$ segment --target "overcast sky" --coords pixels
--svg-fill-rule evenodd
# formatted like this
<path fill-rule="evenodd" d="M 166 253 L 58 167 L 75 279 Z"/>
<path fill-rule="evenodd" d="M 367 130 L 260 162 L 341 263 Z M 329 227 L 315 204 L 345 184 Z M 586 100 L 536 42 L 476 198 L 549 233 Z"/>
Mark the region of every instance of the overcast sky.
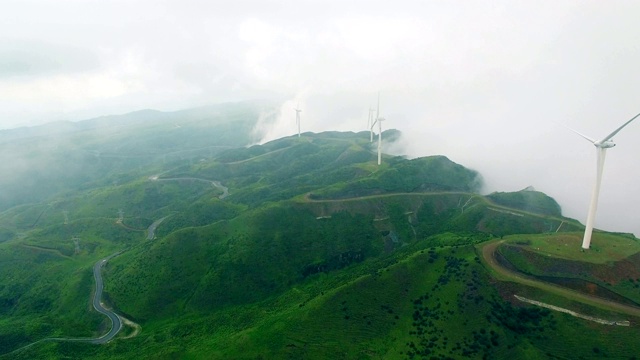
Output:
<path fill-rule="evenodd" d="M 167 111 L 227 101 L 267 98 L 282 100 L 280 119 L 266 131 L 264 141 L 295 132 L 295 105 L 302 107 L 302 131 L 364 130 L 369 106 L 375 106 L 377 91 L 381 91 L 381 116 L 385 116 L 384 128 L 397 128 L 405 133 L 402 143 L 389 150 L 413 156 L 440 154 L 483 173 L 488 190 L 513 191 L 531 185 L 557 199 L 566 214 L 584 222 L 595 173 L 595 147 L 558 124 L 567 125 L 594 138 L 603 137 L 640 111 L 640 1 L 305 1 L 87 0 L 4 0 L 0 14 L 0 129 L 64 120 L 76 120 L 149 108 Z M 596 227 L 640 234 L 640 140 L 640 119 L 613 138 L 619 145 L 608 151 Z"/>

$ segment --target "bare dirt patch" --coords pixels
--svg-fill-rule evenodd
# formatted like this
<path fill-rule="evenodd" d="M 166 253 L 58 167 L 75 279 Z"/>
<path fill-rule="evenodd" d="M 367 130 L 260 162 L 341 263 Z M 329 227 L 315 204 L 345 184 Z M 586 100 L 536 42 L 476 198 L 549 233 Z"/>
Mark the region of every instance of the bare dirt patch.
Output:
<path fill-rule="evenodd" d="M 122 316 L 120 316 L 121 319 L 124 325 L 133 329 L 132 330 L 128 335 L 121 337 L 121 339 L 127 339 L 132 338 L 136 336 L 140 333 L 141 329 L 140 325 Z"/>

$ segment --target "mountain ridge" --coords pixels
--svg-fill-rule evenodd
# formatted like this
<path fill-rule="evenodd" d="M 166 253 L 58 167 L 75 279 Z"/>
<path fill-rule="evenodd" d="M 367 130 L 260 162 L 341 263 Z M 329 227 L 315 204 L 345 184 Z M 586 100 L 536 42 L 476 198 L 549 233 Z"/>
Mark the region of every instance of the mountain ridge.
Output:
<path fill-rule="evenodd" d="M 612 356 L 631 357 L 633 350 L 606 345 L 606 341 L 635 338 L 637 331 L 601 330 L 554 313 L 518 303 L 515 294 L 605 317 L 612 316 L 610 310 L 569 303 L 564 298 L 522 284 L 499 282 L 481 260 L 477 247 L 501 239 L 515 245 L 531 238 L 531 251 L 547 251 L 562 237 L 572 238 L 583 227 L 578 221 L 564 217 L 558 204 L 545 194 L 527 189 L 517 192 L 480 195 L 481 175 L 440 155 L 412 159 L 384 154 L 380 167 L 368 132 L 328 132 L 287 137 L 259 145 L 188 151 L 212 133 L 208 146 L 234 143 L 225 136 L 236 119 L 244 119 L 232 129 L 244 133 L 235 140 L 250 140 L 250 129 L 258 114 L 240 105 L 222 116 L 226 121 L 197 120 L 203 127 L 146 127 L 150 137 L 138 149 L 162 149 L 166 152 L 140 160 L 107 155 L 133 155 L 135 134 L 90 142 L 92 151 L 122 138 L 118 152 L 89 153 L 86 157 L 103 166 L 85 167 L 87 178 L 72 187 L 55 188 L 32 205 L 23 203 L 0 212 L 0 260 L 11 275 L 0 280 L 0 355 L 45 337 L 86 336 L 97 333 L 104 321 L 87 307 L 92 286 L 90 269 L 98 258 L 124 250 L 104 267 L 106 304 L 143 327 L 132 339 L 122 335 L 104 347 L 60 342 L 35 345 L 10 356 L 21 359 L 42 357 L 129 358 L 142 355 L 155 358 L 361 358 L 482 357 L 551 358 L 547 354 L 591 356 L 594 346 Z M 597 250 L 606 239 L 613 239 L 629 248 L 622 260 L 640 251 L 636 238 L 596 232 L 593 242 Z M 577 340 L 567 344 L 558 340 L 577 330 L 598 338 L 590 348 Z M 629 281 L 622 281 L 609 290 L 629 297 Z M 505 255 L 523 269 L 533 266 L 512 253 Z M 150 238 L 142 229 L 164 218 Z M 178 139 L 190 142 L 170 141 L 174 131 L 185 131 Z M 559 248 L 553 256 L 569 253 Z M 398 132 L 386 131 L 390 138 Z"/>

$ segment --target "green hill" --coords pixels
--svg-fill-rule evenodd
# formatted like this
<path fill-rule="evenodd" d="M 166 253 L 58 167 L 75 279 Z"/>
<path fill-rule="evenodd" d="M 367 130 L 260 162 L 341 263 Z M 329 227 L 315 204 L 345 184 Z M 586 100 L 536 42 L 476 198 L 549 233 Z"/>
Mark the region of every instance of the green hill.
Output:
<path fill-rule="evenodd" d="M 610 292 L 612 301 L 636 303 L 638 239 L 624 235 L 596 233 L 591 254 L 568 250 L 582 226 L 575 220 L 564 218 L 556 201 L 534 190 L 480 196 L 481 175 L 440 155 L 411 159 L 386 154 L 380 167 L 367 132 L 306 134 L 247 147 L 258 107 L 242 103 L 172 114 L 146 111 L 121 118 L 98 119 L 57 128 L 65 143 L 47 159 L 59 164 L 74 151 L 85 154 L 76 171 L 69 164 L 46 178 L 50 186 L 29 196 L 4 192 L 12 202 L 0 214 L 0 315 L 0 358 L 122 358 L 308 359 L 587 358 L 595 357 L 630 358 L 637 353 L 638 319 L 545 289 L 550 278 L 569 278 L 571 273 Z M 110 323 L 90 306 L 89 298 L 93 288 L 92 264 L 115 251 L 124 251 L 105 265 L 105 303 L 143 329 L 138 334 L 128 325 L 118 338 L 104 345 L 59 341 L 44 341 L 14 352 L 8 352 L 48 337 L 89 337 L 105 333 Z M 630 320 L 632 327 L 603 325 L 517 300 L 514 294 L 594 316 Z M 502 265 L 522 274 L 528 281 L 496 281 L 502 277 L 483 259 L 483 246 L 501 241 L 496 254 Z M 22 130 L 0 140 L 1 147 L 33 143 L 43 130 Z M 43 185 L 43 178 L 35 177 L 19 191 Z M 11 186 L 19 187 L 19 179 L 32 173 L 18 171 Z M 159 226 L 151 236 L 146 230 L 154 221 Z M 34 162 L 44 154 L 33 153 Z M 72 149 L 69 139 L 79 140 Z M 386 139 L 398 134 L 388 131 Z M 562 286 L 579 286 L 555 281 Z"/>
<path fill-rule="evenodd" d="M 543 193 L 528 189 L 516 192 L 495 192 L 487 196 L 489 199 L 498 204 L 531 212 L 557 216 L 561 216 L 561 209 L 559 204 L 552 198 Z"/>
<path fill-rule="evenodd" d="M 141 111 L 129 114 L 99 118 L 74 123 L 64 122 L 35 127 L 0 131 L 0 171 L 3 175 L 0 179 L 0 211 L 22 204 L 44 201 L 54 195 L 65 191 L 74 192 L 109 185 L 126 183 L 153 169 L 168 168 L 200 161 L 232 147 L 244 146 L 257 140 L 251 134 L 264 105 L 256 103 L 240 103 L 167 113 L 152 111 Z"/>
<path fill-rule="evenodd" d="M 568 233 L 560 235 L 517 236 L 499 248 L 499 252 L 509 265 L 531 276 L 537 277 L 551 283 L 563 283 L 580 290 L 599 293 L 601 297 L 608 297 L 624 303 L 640 306 L 640 243 L 636 238 L 599 233 L 594 234 L 594 240 L 588 255 L 581 251 L 579 246 L 582 240 L 582 233 Z"/>

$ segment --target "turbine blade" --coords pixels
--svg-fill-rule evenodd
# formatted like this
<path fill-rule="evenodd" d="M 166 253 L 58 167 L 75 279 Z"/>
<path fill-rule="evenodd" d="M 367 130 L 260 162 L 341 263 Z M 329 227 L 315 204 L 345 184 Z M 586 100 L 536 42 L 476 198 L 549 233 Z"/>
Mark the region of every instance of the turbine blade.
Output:
<path fill-rule="evenodd" d="M 592 143 L 593 143 L 597 142 L 593 139 L 571 128 L 563 124 L 559 124 L 561 125 L 575 133 Z"/>
<path fill-rule="evenodd" d="M 606 137 L 603 139 L 599 141 L 601 142 L 607 141 L 610 139 L 614 136 L 626 126 L 638 117 L 640 116 L 640 113 L 638 114 L 629 120 L 621 126 Z"/>

